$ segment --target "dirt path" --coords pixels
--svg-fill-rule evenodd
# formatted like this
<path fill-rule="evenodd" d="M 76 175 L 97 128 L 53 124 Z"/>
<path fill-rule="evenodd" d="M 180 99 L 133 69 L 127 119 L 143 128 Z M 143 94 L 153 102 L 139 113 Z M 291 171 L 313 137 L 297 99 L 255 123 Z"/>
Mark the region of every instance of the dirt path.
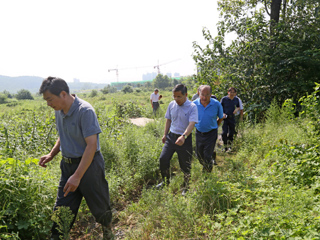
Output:
<path fill-rule="evenodd" d="M 133 118 L 129 119 L 131 123 L 132 123 L 138 126 L 145 126 L 148 122 L 153 121 L 154 121 L 154 119 L 146 118 L 143 117 L 139 118 Z"/>

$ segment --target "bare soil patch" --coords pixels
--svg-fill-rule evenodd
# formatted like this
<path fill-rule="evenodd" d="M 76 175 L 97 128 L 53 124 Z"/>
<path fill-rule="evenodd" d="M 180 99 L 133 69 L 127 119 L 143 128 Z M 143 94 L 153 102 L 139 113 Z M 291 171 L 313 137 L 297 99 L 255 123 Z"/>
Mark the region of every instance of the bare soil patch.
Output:
<path fill-rule="evenodd" d="M 144 126 L 149 122 L 154 121 L 154 119 L 146 118 L 142 117 L 140 118 L 133 118 L 129 119 L 131 123 L 136 125 L 139 126 Z"/>

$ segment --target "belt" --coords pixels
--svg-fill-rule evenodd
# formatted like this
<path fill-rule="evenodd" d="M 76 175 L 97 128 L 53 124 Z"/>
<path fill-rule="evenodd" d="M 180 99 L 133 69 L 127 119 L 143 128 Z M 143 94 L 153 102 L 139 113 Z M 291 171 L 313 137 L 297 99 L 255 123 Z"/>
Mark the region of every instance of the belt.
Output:
<path fill-rule="evenodd" d="M 215 130 L 217 129 L 213 129 L 207 132 L 201 132 L 197 130 L 195 131 L 198 133 L 202 135 L 206 135 L 214 131 Z"/>
<path fill-rule="evenodd" d="M 176 134 L 172 132 L 168 133 L 176 137 L 180 137 L 182 135 L 180 134 Z"/>
<path fill-rule="evenodd" d="M 82 155 L 81 157 L 73 158 L 66 157 L 62 156 L 62 160 L 66 163 L 71 164 L 79 164 L 82 158 Z M 101 152 L 99 151 L 97 151 L 94 156 L 95 156 Z"/>

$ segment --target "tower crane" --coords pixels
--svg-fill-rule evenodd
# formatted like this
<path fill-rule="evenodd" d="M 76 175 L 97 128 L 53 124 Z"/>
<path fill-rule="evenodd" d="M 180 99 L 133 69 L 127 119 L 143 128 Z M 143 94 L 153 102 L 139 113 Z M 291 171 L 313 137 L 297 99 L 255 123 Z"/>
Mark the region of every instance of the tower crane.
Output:
<path fill-rule="evenodd" d="M 158 60 L 158 65 L 157 65 L 153 67 L 158 69 L 158 74 L 160 74 L 160 66 L 161 66 L 177 61 L 182 59 L 179 59 L 181 58 L 177 59 L 161 64 L 160 65 Z"/>
<path fill-rule="evenodd" d="M 116 69 L 108 69 L 108 72 L 112 71 L 116 71 L 116 73 L 117 83 L 119 81 L 118 68 L 114 68 Z"/>

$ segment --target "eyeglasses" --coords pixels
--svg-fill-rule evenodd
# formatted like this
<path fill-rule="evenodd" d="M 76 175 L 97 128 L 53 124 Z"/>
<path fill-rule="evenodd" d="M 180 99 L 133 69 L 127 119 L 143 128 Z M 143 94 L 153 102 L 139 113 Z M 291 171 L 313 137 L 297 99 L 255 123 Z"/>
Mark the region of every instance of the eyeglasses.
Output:
<path fill-rule="evenodd" d="M 173 96 L 171 97 L 174 99 L 178 99 L 179 100 L 183 98 L 185 96 L 175 96 L 177 97 Z"/>

